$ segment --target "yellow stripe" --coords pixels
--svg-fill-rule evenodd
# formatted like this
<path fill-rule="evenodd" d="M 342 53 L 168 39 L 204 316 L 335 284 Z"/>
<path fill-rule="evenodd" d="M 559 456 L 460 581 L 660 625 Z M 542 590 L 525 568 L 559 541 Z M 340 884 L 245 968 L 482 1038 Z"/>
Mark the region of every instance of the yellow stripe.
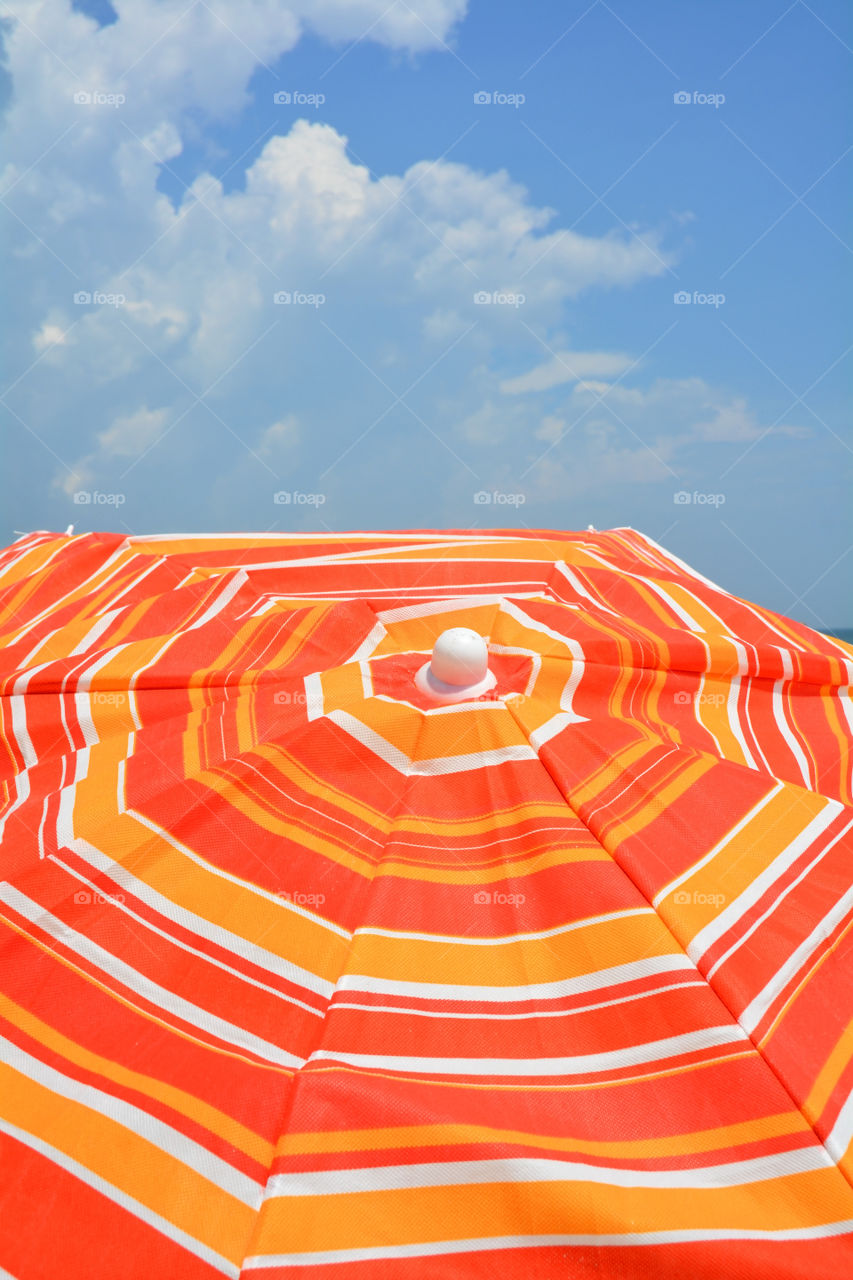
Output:
<path fill-rule="evenodd" d="M 834 1047 L 823 1066 L 803 1104 L 803 1112 L 811 1124 L 817 1124 L 835 1088 L 853 1056 L 853 1019 L 851 1019 L 839 1037 Z"/>
<path fill-rule="evenodd" d="M 256 1215 L 254 1210 L 130 1129 L 83 1104 L 63 1098 L 6 1065 L 0 1063 L 0 1092 L 4 1101 L 4 1117 L 13 1124 L 54 1147 L 234 1263 L 239 1264 Z"/>
<path fill-rule="evenodd" d="M 282 1136 L 278 1154 L 287 1157 L 316 1154 L 487 1144 L 508 1144 L 622 1159 L 654 1159 L 733 1148 L 795 1134 L 814 1135 L 799 1112 L 791 1111 L 706 1130 L 630 1141 L 597 1141 L 473 1125 L 438 1125 L 406 1126 L 326 1132 L 289 1133 Z"/>
<path fill-rule="evenodd" d="M 158 1079 L 127 1068 L 112 1060 L 86 1049 L 0 993 L 0 1015 L 32 1037 L 42 1045 L 80 1067 L 98 1074 L 118 1084 L 144 1094 L 185 1115 L 267 1168 L 274 1150 L 272 1144 L 232 1117 L 192 1094 Z M 259 1082 L 259 1087 L 269 1087 Z"/>
<path fill-rule="evenodd" d="M 452 939 L 433 941 L 359 933 L 354 940 L 348 970 L 358 974 L 395 980 L 481 986 L 518 986 L 570 979 L 600 970 L 652 957 L 673 955 L 673 939 L 656 913 L 600 921 L 543 939 L 522 940 L 510 937 L 493 946 L 464 945 Z M 612 996 L 612 986 L 585 993 L 589 1003 Z M 686 980 L 690 972 L 667 972 L 660 977 L 665 982 Z M 472 900 L 471 915 L 477 910 Z"/>
<path fill-rule="evenodd" d="M 334 1196 L 299 1196 L 297 1212 L 292 1197 L 280 1197 L 266 1201 L 260 1234 L 253 1247 L 257 1253 L 309 1252 L 321 1241 L 324 1250 L 368 1247 L 380 1240 L 387 1245 L 493 1236 L 498 1222 L 501 1236 L 540 1234 L 636 1234 L 667 1230 L 778 1230 L 815 1226 L 851 1217 L 851 1187 L 834 1167 L 738 1187 L 669 1188 L 623 1187 L 586 1181 L 515 1182 L 408 1188 Z"/>

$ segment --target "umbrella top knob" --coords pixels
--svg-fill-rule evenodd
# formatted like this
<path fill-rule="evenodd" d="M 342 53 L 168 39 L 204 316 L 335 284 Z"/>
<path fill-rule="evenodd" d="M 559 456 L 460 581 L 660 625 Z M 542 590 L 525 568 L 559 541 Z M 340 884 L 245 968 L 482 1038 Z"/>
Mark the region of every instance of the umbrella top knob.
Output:
<path fill-rule="evenodd" d="M 438 637 L 433 649 L 431 660 L 416 673 L 415 683 L 421 691 L 444 703 L 467 700 L 487 692 L 496 682 L 496 677 L 488 668 L 488 649 L 485 639 L 474 630 L 464 627 L 454 627 L 446 630 Z"/>

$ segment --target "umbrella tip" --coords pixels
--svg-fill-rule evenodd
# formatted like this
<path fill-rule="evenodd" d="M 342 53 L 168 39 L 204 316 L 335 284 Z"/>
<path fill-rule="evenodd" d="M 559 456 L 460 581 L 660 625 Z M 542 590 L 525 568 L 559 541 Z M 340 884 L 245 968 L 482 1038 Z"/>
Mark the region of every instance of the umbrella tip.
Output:
<path fill-rule="evenodd" d="M 488 649 L 485 639 L 477 632 L 467 627 L 454 627 L 446 630 L 436 640 L 430 661 L 420 668 L 415 677 L 415 683 L 420 691 L 443 703 L 463 701 L 480 696 L 494 686 L 496 678 L 488 666 Z"/>

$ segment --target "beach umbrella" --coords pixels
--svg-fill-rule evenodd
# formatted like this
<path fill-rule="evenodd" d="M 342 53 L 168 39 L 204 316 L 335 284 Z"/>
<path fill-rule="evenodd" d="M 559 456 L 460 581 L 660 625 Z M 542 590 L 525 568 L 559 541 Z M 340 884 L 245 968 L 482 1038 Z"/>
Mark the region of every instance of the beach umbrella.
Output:
<path fill-rule="evenodd" d="M 0 554 L 0 1021 L 0 1270 L 18 1280 L 394 1277 L 840 1277 L 853 1273 L 853 824 L 849 645 L 726 593 L 638 532 L 516 530 L 128 537 L 33 532 Z"/>

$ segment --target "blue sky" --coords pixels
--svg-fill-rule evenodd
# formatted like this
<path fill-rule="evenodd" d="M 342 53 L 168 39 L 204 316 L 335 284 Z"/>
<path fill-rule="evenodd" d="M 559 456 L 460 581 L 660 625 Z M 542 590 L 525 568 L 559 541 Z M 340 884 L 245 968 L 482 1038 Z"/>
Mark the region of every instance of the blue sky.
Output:
<path fill-rule="evenodd" d="M 3 321 L 4 541 L 32 528 L 124 531 L 635 526 L 726 588 L 823 629 L 853 625 L 850 386 L 851 8 L 840 0 L 608 3 L 382 0 L 14 0 L 4 6 L 3 235 L 8 302 Z"/>

